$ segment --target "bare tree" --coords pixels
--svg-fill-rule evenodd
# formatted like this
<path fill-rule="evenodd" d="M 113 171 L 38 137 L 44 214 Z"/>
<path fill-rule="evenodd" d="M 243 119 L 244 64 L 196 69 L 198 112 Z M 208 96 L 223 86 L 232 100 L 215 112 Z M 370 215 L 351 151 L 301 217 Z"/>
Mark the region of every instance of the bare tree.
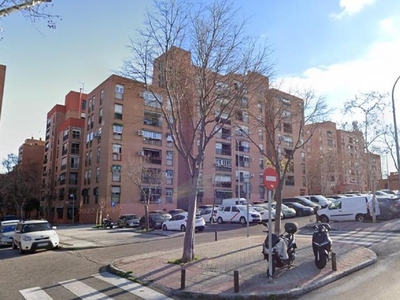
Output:
<path fill-rule="evenodd" d="M 157 192 L 164 183 L 164 179 L 168 175 L 160 169 L 156 169 L 148 157 L 141 156 L 138 158 L 133 158 L 129 157 L 126 164 L 123 169 L 125 174 L 131 181 L 140 191 L 141 196 L 141 200 L 144 205 L 145 211 L 145 222 L 146 230 L 149 230 L 149 206 L 151 202 L 155 202 L 160 201 L 159 196 Z"/>
<path fill-rule="evenodd" d="M 272 64 L 268 61 L 270 52 L 267 46 L 260 45 L 252 37 L 245 34 L 247 21 L 243 20 L 230 2 L 224 0 L 199 4 L 181 0 L 156 1 L 155 0 L 155 11 L 148 12 L 145 29 L 139 31 L 137 38 L 131 41 L 132 57 L 125 61 L 122 75 L 144 82 L 148 90 L 152 92 L 171 134 L 175 148 L 179 154 L 179 162 L 188 170 L 187 182 L 180 189 L 179 194 L 188 199 L 188 224 L 184 240 L 182 262 L 188 262 L 194 260 L 194 225 L 197 202 L 198 179 L 207 146 L 223 125 L 228 123 L 235 110 L 240 106 L 242 98 L 248 88 L 270 73 Z M 162 93 L 162 98 L 157 94 Z"/>
<path fill-rule="evenodd" d="M 314 123 L 317 124 L 325 120 L 331 111 L 328 109 L 324 98 L 315 94 L 313 90 L 295 91 L 290 94 L 275 89 L 271 89 L 266 92 L 262 98 L 262 104 L 266 111 L 266 118 L 257 120 L 259 125 L 263 128 L 263 132 L 266 137 L 266 143 L 267 147 L 263 149 L 252 136 L 249 137 L 253 144 L 257 146 L 266 159 L 275 169 L 279 178 L 279 183 L 275 191 L 275 199 L 277 203 L 276 210 L 276 214 L 280 215 L 281 211 L 282 197 L 282 191 L 287 179 L 287 174 L 289 170 L 292 172 L 294 155 L 310 140 L 318 126 L 310 127 L 309 132 L 305 133 L 304 130 L 305 125 Z M 275 223 L 275 233 L 280 234 L 281 222 L 280 218 L 276 218 Z"/>
<path fill-rule="evenodd" d="M 361 93 L 352 99 L 345 102 L 343 110 L 344 114 L 351 114 L 354 119 L 353 125 L 354 129 L 359 130 L 363 132 L 364 143 L 363 146 L 366 159 L 366 165 L 367 185 L 369 190 L 372 191 L 373 197 L 372 206 L 373 204 L 372 212 L 373 222 L 376 222 L 376 199 L 375 194 L 377 177 L 375 165 L 372 160 L 371 155 L 373 144 L 377 142 L 384 133 L 382 130 L 383 126 L 382 126 L 384 111 L 388 104 L 386 100 L 387 95 L 378 93 L 375 90 L 367 93 Z M 358 118 L 361 121 L 357 121 Z"/>
<path fill-rule="evenodd" d="M 336 189 L 337 185 L 338 164 L 338 160 L 336 156 L 330 151 L 324 152 L 320 152 L 319 149 L 311 149 L 313 150 L 310 156 L 313 158 L 307 161 L 306 175 L 308 187 L 309 194 L 317 194 L 328 195 L 333 194 Z"/>
<path fill-rule="evenodd" d="M 40 194 L 41 183 L 37 180 L 39 177 L 39 166 L 35 163 L 27 163 L 23 166 L 18 164 L 18 157 L 14 154 L 8 154 L 6 159 L 3 159 L 2 164 L 7 171 L 7 173 L 2 176 L 2 187 L 1 192 L 3 197 L 12 201 L 16 209 L 20 212 L 21 219 L 24 215 L 24 209 L 25 205 L 29 200 L 34 199 L 38 201 Z"/>

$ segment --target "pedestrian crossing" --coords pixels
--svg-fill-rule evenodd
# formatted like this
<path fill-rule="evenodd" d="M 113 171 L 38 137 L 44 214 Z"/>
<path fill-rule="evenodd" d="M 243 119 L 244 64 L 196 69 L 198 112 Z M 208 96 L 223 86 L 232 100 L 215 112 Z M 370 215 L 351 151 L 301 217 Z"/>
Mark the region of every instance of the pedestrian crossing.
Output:
<path fill-rule="evenodd" d="M 25 300 L 51 300 L 55 299 L 59 300 L 66 299 L 103 300 L 116 299 L 120 300 L 124 299 L 137 300 L 141 299 L 148 300 L 166 300 L 173 299 L 142 285 L 109 273 L 104 272 L 97 274 L 91 276 L 90 280 L 86 280 L 86 278 L 80 280 L 74 279 L 58 282 L 57 286 L 44 288 L 36 287 L 29 288 L 19 291 Z M 97 280 L 97 282 L 93 282 L 93 280 Z"/>
<path fill-rule="evenodd" d="M 355 244 L 366 247 L 368 248 L 377 243 L 387 242 L 391 240 L 398 239 L 400 238 L 400 234 L 395 232 L 382 232 L 360 231 L 330 231 L 329 234 L 333 242 L 338 241 L 336 242 Z M 311 235 L 312 237 L 313 232 L 307 233 L 304 232 L 303 235 Z"/>

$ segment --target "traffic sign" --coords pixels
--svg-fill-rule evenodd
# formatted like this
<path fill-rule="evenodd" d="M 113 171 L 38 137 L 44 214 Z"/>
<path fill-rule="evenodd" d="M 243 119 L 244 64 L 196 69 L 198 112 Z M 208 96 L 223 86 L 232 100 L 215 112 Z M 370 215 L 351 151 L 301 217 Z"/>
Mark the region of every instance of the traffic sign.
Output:
<path fill-rule="evenodd" d="M 269 190 L 274 190 L 277 186 L 279 181 L 277 173 L 275 169 L 271 167 L 269 167 L 265 169 L 263 175 L 263 182 L 265 187 Z"/>
<path fill-rule="evenodd" d="M 111 203 L 111 207 L 115 207 L 117 203 L 113 201 Z"/>

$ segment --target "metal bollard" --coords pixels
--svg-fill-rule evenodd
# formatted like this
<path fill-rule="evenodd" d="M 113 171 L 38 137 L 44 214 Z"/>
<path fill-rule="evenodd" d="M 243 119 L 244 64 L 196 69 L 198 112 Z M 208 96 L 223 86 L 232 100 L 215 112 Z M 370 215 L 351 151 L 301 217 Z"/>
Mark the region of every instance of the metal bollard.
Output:
<path fill-rule="evenodd" d="M 186 270 L 182 268 L 181 271 L 181 290 L 184 290 L 185 288 L 185 282 L 186 274 Z"/>
<path fill-rule="evenodd" d="M 217 231 L 215 231 L 215 241 L 217 241 L 218 240 L 217 235 Z"/>
<path fill-rule="evenodd" d="M 234 292 L 237 293 L 239 292 L 239 271 L 235 270 L 234 273 Z"/>
<path fill-rule="evenodd" d="M 337 271 L 337 267 L 336 254 L 337 253 L 333 252 L 331 253 L 332 265 L 332 269 L 333 271 Z"/>

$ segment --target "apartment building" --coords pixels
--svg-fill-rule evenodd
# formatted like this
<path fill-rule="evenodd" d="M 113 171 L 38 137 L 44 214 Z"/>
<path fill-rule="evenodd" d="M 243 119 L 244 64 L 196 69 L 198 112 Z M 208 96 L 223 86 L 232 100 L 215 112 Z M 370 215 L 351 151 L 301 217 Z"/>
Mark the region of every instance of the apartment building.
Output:
<path fill-rule="evenodd" d="M 45 142 L 41 139 L 34 139 L 33 137 L 25 140 L 23 144 L 19 147 L 18 154 L 18 165 L 24 167 L 24 166 L 37 168 L 39 172 L 41 178 L 42 177 L 44 152 Z"/>
<path fill-rule="evenodd" d="M 1 115 L 3 99 L 4 89 L 5 84 L 6 66 L 4 65 L 0 65 L 0 121 L 1 119 Z"/>
<path fill-rule="evenodd" d="M 375 154 L 365 152 L 364 138 L 362 132 L 358 130 L 351 131 L 337 130 L 335 122 L 324 122 L 322 123 L 306 125 L 306 134 L 311 137 L 306 147 L 307 179 L 310 193 L 328 195 L 353 191 L 363 191 L 372 190 L 372 179 L 377 180 L 381 178 L 381 165 L 380 156 Z"/>
<path fill-rule="evenodd" d="M 81 184 L 80 221 L 84 223 L 95 222 L 100 216 L 98 212 L 102 211 L 103 215 L 109 214 L 115 219 L 122 213 L 144 213 L 144 199 L 142 191 L 151 195 L 150 209 L 169 208 L 176 207 L 176 200 L 173 201 L 173 189 L 177 190 L 177 182 L 174 177 L 177 167 L 176 151 L 174 151 L 172 141 L 166 133 L 166 128 L 159 108 L 154 101 L 154 94 L 147 92 L 143 83 L 118 76 L 113 74 L 88 94 L 87 116 L 84 128 L 85 132 Z M 141 160 L 146 158 L 154 174 L 165 174 L 165 179 L 157 185 L 152 185 L 144 178 L 142 182 L 143 186 L 139 187 L 126 175 L 130 172 L 140 172 L 139 167 Z"/>
<path fill-rule="evenodd" d="M 44 149 L 43 170 L 41 208 L 45 217 L 51 221 L 57 223 L 67 223 L 78 222 L 78 212 L 80 197 L 80 171 L 83 147 L 82 146 L 85 119 L 86 115 L 86 95 L 80 92 L 71 91 L 66 95 L 64 105 L 56 105 L 47 113 L 45 145 Z"/>
<path fill-rule="evenodd" d="M 326 122 L 306 125 L 305 130 L 306 138 L 309 139 L 306 145 L 306 173 L 308 190 L 310 194 L 316 194 L 331 195 L 337 192 L 339 184 L 339 161 L 337 141 L 337 132 L 336 123 L 328 121 Z"/>

